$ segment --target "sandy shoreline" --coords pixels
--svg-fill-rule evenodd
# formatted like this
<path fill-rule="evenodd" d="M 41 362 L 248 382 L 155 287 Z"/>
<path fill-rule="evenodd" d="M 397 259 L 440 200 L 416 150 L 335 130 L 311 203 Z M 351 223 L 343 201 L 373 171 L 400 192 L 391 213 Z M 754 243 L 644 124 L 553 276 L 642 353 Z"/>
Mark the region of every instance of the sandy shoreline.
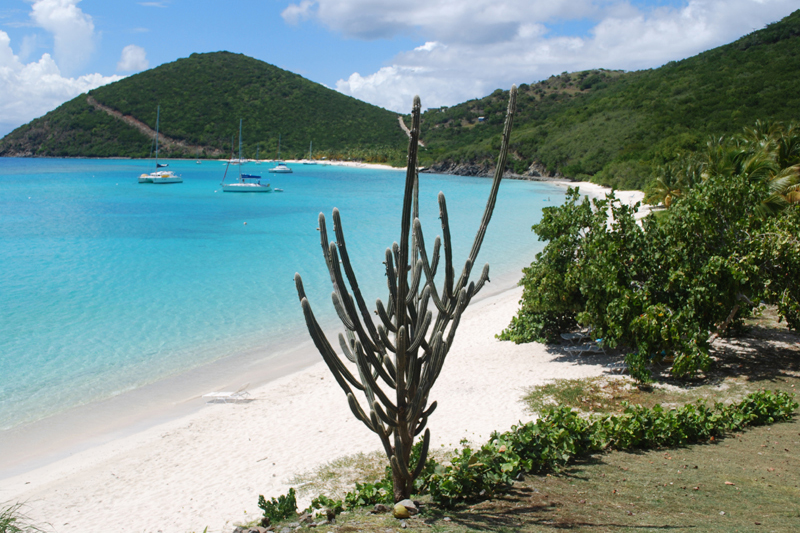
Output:
<path fill-rule="evenodd" d="M 230 533 L 233 523 L 251 520 L 260 513 L 256 505 L 259 493 L 268 497 L 286 493 L 292 476 L 345 455 L 381 449 L 378 438 L 352 416 L 343 393 L 321 361 L 251 389 L 252 402 L 232 404 L 205 404 L 198 395 L 183 399 L 182 412 L 167 421 L 127 429 L 102 440 L 86 442 L 53 462 L 0 480 L 0 501 L 27 502 L 27 514 L 61 532 L 143 531 L 150 532 L 223 531 Z M 494 339 L 516 312 L 522 290 L 507 279 L 492 288 L 496 293 L 472 304 L 465 314 L 446 364 L 430 396 L 440 404 L 429 422 L 434 446 L 454 446 L 463 438 L 482 443 L 493 430 L 505 430 L 517 422 L 532 419 L 519 401 L 526 388 L 558 378 L 571 378 L 601 374 L 608 359 L 570 357 L 541 344 L 516 345 Z M 609 190 L 593 184 L 563 182 L 590 196 L 600 196 Z M 309 342 L 303 337 L 305 364 L 318 358 Z M 626 201 L 637 201 L 636 195 L 618 195 Z"/>
<path fill-rule="evenodd" d="M 294 475 L 344 455 L 379 450 L 379 440 L 350 414 L 344 395 L 322 362 L 253 390 L 249 403 L 210 404 L 191 414 L 132 435 L 94 447 L 47 466 L 0 481 L 0 500 L 28 501 L 28 515 L 51 524 L 56 531 L 73 532 L 106 531 L 112 523 L 117 531 L 177 532 L 190 531 L 231 531 L 233 522 L 247 520 L 258 514 L 257 495 L 274 496 L 287 492 L 289 479 Z M 440 405 L 430 421 L 433 445 L 455 446 L 464 437 L 481 443 L 494 430 L 505 430 L 519 421 L 530 419 L 519 400 L 526 388 L 557 378 L 589 376 L 603 373 L 605 359 L 577 359 L 539 344 L 516 345 L 494 339 L 516 310 L 522 288 L 515 288 L 474 303 L 466 313 L 448 359 L 431 395 Z"/>

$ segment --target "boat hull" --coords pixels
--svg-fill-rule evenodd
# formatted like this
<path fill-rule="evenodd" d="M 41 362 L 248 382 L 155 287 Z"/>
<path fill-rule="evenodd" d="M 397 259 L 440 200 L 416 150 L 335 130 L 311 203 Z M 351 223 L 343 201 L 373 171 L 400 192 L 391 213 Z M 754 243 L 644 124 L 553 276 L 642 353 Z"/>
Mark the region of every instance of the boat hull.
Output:
<path fill-rule="evenodd" d="M 171 176 L 167 177 L 158 177 L 152 178 L 152 184 L 166 184 L 181 183 L 183 182 L 182 177 L 178 176 Z"/>
<path fill-rule="evenodd" d="M 247 183 L 233 183 L 231 184 L 223 184 L 222 186 L 223 192 L 257 193 L 267 193 L 272 192 L 272 188 L 268 185 L 253 184 Z"/>

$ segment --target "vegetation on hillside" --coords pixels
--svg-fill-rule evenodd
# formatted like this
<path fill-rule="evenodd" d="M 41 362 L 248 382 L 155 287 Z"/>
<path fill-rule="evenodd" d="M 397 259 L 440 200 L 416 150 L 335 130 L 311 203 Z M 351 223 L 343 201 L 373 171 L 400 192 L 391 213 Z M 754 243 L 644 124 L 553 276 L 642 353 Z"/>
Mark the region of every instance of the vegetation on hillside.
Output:
<path fill-rule="evenodd" d="M 599 70 L 559 75 L 534 85 L 520 85 L 517 124 L 512 140 L 509 169 L 522 173 L 534 163 L 540 163 L 547 172 L 593 181 L 618 188 L 643 188 L 649 181 L 655 167 L 673 162 L 680 152 L 700 149 L 709 135 L 724 136 L 737 132 L 757 119 L 788 122 L 800 115 L 800 94 L 796 90 L 796 72 L 800 71 L 800 10 L 781 20 L 732 43 L 656 69 L 627 73 Z M 498 113 L 507 94 L 498 89 L 489 96 L 447 108 L 429 110 L 422 116 L 427 149 L 421 152 L 423 164 L 446 161 L 479 163 L 491 159 L 492 148 L 497 145 L 501 126 Z"/>
<path fill-rule="evenodd" d="M 593 334 L 609 347 L 624 347 L 631 374 L 641 381 L 650 381 L 650 365 L 670 361 L 673 375 L 686 378 L 708 368 L 710 335 L 726 335 L 763 303 L 776 305 L 780 315 L 794 331 L 800 329 L 800 243 L 795 229 L 800 225 L 800 206 L 796 196 L 800 174 L 800 146 L 795 142 L 792 156 L 780 148 L 784 145 L 759 135 L 751 138 L 739 137 L 712 143 L 705 154 L 684 156 L 698 162 L 698 180 L 690 189 L 663 197 L 671 207 L 659 217 L 648 216 L 639 227 L 634 218 L 635 208 L 622 205 L 612 195 L 591 203 L 571 188 L 564 205 L 545 209 L 542 221 L 532 229 L 549 244 L 524 271 L 521 309 L 501 338 L 515 341 L 550 340 L 577 323 L 593 328 Z M 774 133 L 787 131 L 776 127 Z"/>
<path fill-rule="evenodd" d="M 89 94 L 99 103 L 137 119 L 155 130 L 157 105 L 161 106 L 160 131 L 173 139 L 228 154 L 233 140 L 237 147 L 239 118 L 243 118 L 243 156 L 254 159 L 258 146 L 260 158 L 277 158 L 279 136 L 283 159 L 308 157 L 309 142 L 314 142 L 314 156 L 349 157 L 375 161 L 400 159 L 407 138 L 400 128 L 395 113 L 365 103 L 258 60 L 239 54 L 219 52 L 192 55 L 93 90 Z M 24 148 L 38 156 L 116 156 L 147 157 L 150 153 L 152 140 L 126 124 L 92 107 L 87 101 L 87 95 L 81 95 L 42 117 L 14 131 L 0 142 L 0 155 L 24 152 Z M 165 149 L 165 156 L 203 157 L 205 150 Z"/>

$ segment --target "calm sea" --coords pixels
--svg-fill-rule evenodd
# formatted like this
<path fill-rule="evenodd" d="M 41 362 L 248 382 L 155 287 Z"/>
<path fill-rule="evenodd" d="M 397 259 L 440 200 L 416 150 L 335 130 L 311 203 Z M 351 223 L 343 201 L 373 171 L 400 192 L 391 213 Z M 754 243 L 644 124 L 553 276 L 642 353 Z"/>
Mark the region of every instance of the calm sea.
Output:
<path fill-rule="evenodd" d="M 301 272 L 309 298 L 325 324 L 334 322 L 330 282 L 321 253 L 317 217 L 323 211 L 329 219 L 332 208 L 339 207 L 351 257 L 368 303 L 387 294 L 383 263 L 385 249 L 398 239 L 404 172 L 330 166 L 293 165 L 294 175 L 267 175 L 268 164 L 246 166 L 286 192 L 266 194 L 222 194 L 219 185 L 226 166 L 218 161 L 174 161 L 169 168 L 183 175 L 184 183 L 169 185 L 137 184 L 137 176 L 152 169 L 144 161 L 30 159 L 0 158 L 0 345 L 0 430 L 49 417 L 69 408 L 110 397 L 235 354 L 308 339 L 293 282 L 294 272 Z M 542 246 L 529 228 L 541 218 L 541 208 L 563 201 L 563 191 L 547 184 L 505 180 L 478 264 L 491 263 L 491 279 L 511 285 Z M 473 239 L 490 187 L 490 179 L 421 175 L 421 218 L 429 247 L 440 232 L 436 195 L 441 189 L 447 197 L 458 272 Z"/>

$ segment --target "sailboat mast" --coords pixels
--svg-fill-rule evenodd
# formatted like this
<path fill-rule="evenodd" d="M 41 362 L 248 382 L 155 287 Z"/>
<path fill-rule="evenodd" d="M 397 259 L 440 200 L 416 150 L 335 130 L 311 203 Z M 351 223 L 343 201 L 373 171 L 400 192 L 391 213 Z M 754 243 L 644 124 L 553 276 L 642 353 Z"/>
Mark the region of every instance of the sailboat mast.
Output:
<path fill-rule="evenodd" d="M 242 153 L 242 120 L 240 117 L 239 136 L 239 161 L 241 165 Z"/>
<path fill-rule="evenodd" d="M 158 140 L 159 129 L 160 109 L 160 105 L 158 105 L 157 107 L 157 111 L 156 134 L 156 142 L 155 155 L 156 169 L 158 169 L 158 153 L 159 149 Z"/>
<path fill-rule="evenodd" d="M 313 141 L 310 141 L 309 154 L 309 160 L 311 160 L 313 159 L 313 155 L 312 151 Z"/>
<path fill-rule="evenodd" d="M 280 160 L 280 150 L 281 138 L 281 134 L 279 133 L 278 151 L 278 160 Z"/>

